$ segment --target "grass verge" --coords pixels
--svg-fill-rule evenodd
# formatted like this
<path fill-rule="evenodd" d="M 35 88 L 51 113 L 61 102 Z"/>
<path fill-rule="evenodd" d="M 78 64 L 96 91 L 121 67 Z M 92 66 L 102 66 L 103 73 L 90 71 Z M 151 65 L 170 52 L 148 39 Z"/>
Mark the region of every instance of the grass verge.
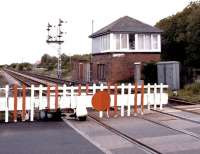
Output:
<path fill-rule="evenodd" d="M 200 103 L 200 83 L 193 83 L 191 84 L 186 85 L 183 89 L 182 89 L 178 91 L 177 96 L 175 96 L 176 98 L 184 100 L 191 102 L 195 102 Z"/>

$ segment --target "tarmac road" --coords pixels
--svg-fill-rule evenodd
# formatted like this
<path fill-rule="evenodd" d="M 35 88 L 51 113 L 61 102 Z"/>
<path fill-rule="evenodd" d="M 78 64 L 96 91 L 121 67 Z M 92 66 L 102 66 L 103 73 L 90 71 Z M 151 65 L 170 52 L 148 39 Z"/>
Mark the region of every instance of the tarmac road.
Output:
<path fill-rule="evenodd" d="M 63 121 L 58 122 L 27 122 L 23 123 L 21 122 L 4 124 L 6 123 L 0 123 L 0 154 L 95 154 L 99 154 L 104 153 L 80 135 Z"/>

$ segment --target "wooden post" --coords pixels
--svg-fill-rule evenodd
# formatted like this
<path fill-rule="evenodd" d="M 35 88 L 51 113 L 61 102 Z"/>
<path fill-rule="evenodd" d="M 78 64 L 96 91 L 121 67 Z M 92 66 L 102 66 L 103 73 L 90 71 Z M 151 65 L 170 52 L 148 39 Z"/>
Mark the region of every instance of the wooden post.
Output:
<path fill-rule="evenodd" d="M 138 85 L 136 80 L 135 82 L 134 95 L 134 116 L 138 115 L 137 114 L 137 97 Z"/>
<path fill-rule="evenodd" d="M 23 83 L 22 88 L 22 121 L 25 121 L 26 113 L 26 87 Z"/>
<path fill-rule="evenodd" d="M 90 85 L 86 84 L 86 95 L 90 94 L 89 93 L 89 86 Z"/>
<path fill-rule="evenodd" d="M 141 113 L 143 116 L 144 112 L 144 81 L 142 81 L 141 90 Z"/>
<path fill-rule="evenodd" d="M 66 89 L 67 87 L 65 83 L 63 86 L 63 99 L 62 103 L 65 103 L 63 104 L 67 103 L 67 95 L 66 97 L 67 93 L 66 95 Z M 66 107 L 69 108 L 69 106 Z"/>
<path fill-rule="evenodd" d="M 58 85 L 56 85 L 55 88 L 55 112 L 57 112 L 58 108 Z"/>
<path fill-rule="evenodd" d="M 78 96 L 81 96 L 81 84 L 79 84 L 78 89 Z"/>
<path fill-rule="evenodd" d="M 14 84 L 14 90 L 13 88 L 14 92 L 14 105 L 13 118 L 14 122 L 17 122 L 17 99 L 18 93 L 17 84 Z"/>
<path fill-rule="evenodd" d="M 110 114 L 110 103 L 107 109 L 107 116 L 109 118 L 109 114 Z M 109 82 L 107 84 L 108 85 L 108 93 L 110 95 L 110 83 Z M 111 102 L 110 102 L 111 103 Z"/>

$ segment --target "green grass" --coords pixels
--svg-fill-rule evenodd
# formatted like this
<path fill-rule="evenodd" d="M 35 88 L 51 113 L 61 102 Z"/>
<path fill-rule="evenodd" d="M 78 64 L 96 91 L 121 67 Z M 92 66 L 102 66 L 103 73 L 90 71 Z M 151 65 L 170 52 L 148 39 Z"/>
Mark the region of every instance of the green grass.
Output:
<path fill-rule="evenodd" d="M 200 83 L 193 83 L 188 85 L 187 85 L 182 89 L 178 91 L 178 95 L 176 96 L 177 98 L 192 102 L 199 102 L 200 104 Z"/>

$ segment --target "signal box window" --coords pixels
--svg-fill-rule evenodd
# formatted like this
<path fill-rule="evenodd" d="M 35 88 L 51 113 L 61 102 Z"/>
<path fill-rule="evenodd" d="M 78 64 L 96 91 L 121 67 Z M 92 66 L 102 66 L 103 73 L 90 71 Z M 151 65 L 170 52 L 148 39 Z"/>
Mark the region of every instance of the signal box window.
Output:
<path fill-rule="evenodd" d="M 129 34 L 129 49 L 134 50 L 135 50 L 135 34 Z"/>

